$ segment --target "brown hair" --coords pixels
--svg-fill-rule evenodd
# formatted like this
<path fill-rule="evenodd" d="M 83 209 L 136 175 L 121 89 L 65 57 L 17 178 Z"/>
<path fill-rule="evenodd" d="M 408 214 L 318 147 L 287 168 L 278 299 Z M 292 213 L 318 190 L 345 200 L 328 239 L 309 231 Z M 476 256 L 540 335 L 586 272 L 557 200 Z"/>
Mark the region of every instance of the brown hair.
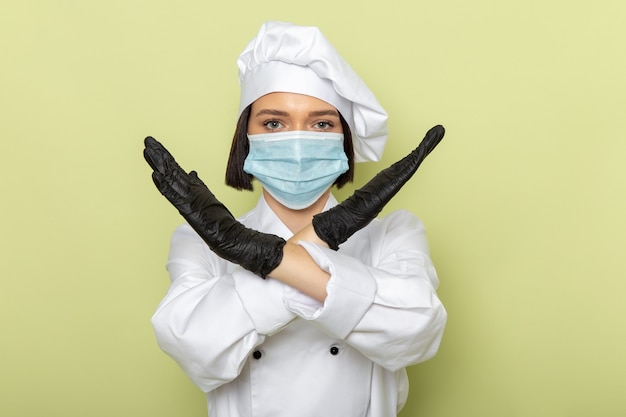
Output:
<path fill-rule="evenodd" d="M 243 167 L 246 158 L 249 152 L 249 141 L 247 137 L 248 123 L 251 109 L 251 105 L 244 109 L 237 123 L 230 152 L 229 159 L 227 164 L 225 180 L 226 184 L 238 190 L 253 190 L 252 179 L 253 175 L 244 172 Z M 340 188 L 347 183 L 353 181 L 354 173 L 354 154 L 351 130 L 342 115 L 339 114 L 344 137 L 344 151 L 348 159 L 349 168 L 346 172 L 339 176 L 333 184 Z"/>

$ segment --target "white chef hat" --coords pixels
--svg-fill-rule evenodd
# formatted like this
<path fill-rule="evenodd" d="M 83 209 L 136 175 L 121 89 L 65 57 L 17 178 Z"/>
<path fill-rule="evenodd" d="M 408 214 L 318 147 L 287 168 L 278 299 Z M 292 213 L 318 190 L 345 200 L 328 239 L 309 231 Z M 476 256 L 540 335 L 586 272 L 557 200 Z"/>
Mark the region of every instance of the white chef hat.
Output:
<path fill-rule="evenodd" d="M 241 95 L 239 114 L 249 105 L 262 96 L 274 92 L 288 92 L 308 95 L 323 100 L 337 108 L 349 125 L 352 132 L 356 162 L 369 161 L 376 161 L 380 159 L 388 133 L 387 126 L 387 114 L 369 89 L 362 80 L 316 27 L 297 26 L 290 23 L 269 21 L 262 25 L 256 37 L 247 46 L 238 58 L 239 76 Z"/>

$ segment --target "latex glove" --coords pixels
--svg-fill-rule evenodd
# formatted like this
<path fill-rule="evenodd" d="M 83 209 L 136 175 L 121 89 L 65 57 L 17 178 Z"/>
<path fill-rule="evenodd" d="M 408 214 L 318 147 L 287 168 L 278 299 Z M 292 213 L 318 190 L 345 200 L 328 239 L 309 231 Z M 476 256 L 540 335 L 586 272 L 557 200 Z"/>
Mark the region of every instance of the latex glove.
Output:
<path fill-rule="evenodd" d="M 419 146 L 404 158 L 380 172 L 371 180 L 347 199 L 340 204 L 327 211 L 313 217 L 313 227 L 318 236 L 332 249 L 337 250 L 340 245 L 356 232 L 371 222 L 391 199 L 412 176 L 426 157 L 437 145 L 442 139 L 445 133 L 443 126 L 437 125 L 429 130 Z"/>
<path fill-rule="evenodd" d="M 264 278 L 281 263 L 285 240 L 277 236 L 260 232 L 247 228 L 235 219 L 228 209 L 222 204 L 198 177 L 195 171 L 187 173 L 181 168 L 170 153 L 154 138 L 148 136 L 145 140 L 144 157 L 154 171 L 152 178 L 159 191 L 177 208 L 180 213 L 215 253 L 224 259 L 240 265 Z"/>

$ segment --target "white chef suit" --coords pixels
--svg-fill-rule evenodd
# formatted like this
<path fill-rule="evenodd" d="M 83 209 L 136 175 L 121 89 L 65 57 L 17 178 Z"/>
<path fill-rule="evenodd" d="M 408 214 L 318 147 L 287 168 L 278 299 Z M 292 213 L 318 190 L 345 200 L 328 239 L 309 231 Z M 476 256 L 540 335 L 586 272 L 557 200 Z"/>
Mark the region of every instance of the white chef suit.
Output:
<path fill-rule="evenodd" d="M 424 228 L 419 219 L 405 211 L 397 211 L 381 219 L 377 219 L 355 234 L 336 251 L 321 247 L 309 242 L 300 242 L 320 267 L 332 274 L 327 287 L 328 296 L 323 304 L 274 279 L 264 280 L 239 266 L 219 258 L 188 225 L 181 225 L 173 234 L 167 267 L 172 281 L 171 287 L 153 317 L 153 324 L 160 347 L 178 363 L 197 386 L 207 394 L 209 417 L 394 417 L 404 404 L 408 394 L 408 383 L 405 367 L 431 358 L 438 349 L 447 317 L 446 312 L 436 293 L 438 281 L 429 253 Z M 287 239 L 293 235 L 261 197 L 256 207 L 239 219 L 247 227 Z M 324 211 L 338 203 L 331 194 Z"/>

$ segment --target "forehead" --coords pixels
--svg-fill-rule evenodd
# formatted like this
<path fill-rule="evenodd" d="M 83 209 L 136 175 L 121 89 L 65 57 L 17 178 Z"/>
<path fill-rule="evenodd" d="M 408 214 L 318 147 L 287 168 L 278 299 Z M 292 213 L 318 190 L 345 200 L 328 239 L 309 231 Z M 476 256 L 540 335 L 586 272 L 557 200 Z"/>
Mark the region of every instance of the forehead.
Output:
<path fill-rule="evenodd" d="M 288 111 L 288 112 L 303 111 L 336 110 L 332 105 L 320 99 L 310 96 L 301 94 L 284 92 L 274 92 L 265 95 L 257 99 L 252 105 L 253 112 L 265 109 L 274 109 Z"/>

